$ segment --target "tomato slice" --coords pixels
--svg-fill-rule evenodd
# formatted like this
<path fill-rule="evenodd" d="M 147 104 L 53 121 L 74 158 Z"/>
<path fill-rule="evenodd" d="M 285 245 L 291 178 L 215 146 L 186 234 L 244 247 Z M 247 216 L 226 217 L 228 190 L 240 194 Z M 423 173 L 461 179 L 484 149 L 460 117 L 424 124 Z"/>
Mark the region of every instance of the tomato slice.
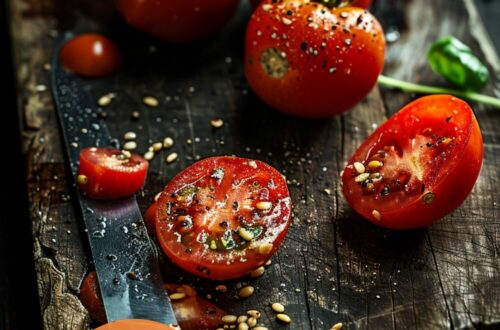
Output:
<path fill-rule="evenodd" d="M 464 101 L 450 95 L 434 95 L 421 98 L 409 104 L 378 128 L 359 148 L 350 160 L 342 175 L 344 196 L 352 207 L 367 219 L 381 226 L 396 229 L 409 229 L 428 225 L 447 215 L 461 204 L 469 194 L 479 174 L 483 157 L 483 148 L 481 132 L 472 110 Z"/>
<path fill-rule="evenodd" d="M 119 198 L 131 195 L 138 191 L 144 184 L 147 174 L 148 166 L 148 162 L 138 155 L 114 149 L 104 148 L 83 148 L 80 154 L 80 162 L 77 179 L 78 185 L 84 194 L 94 199 L 101 199 L 106 200 Z"/>
<path fill-rule="evenodd" d="M 101 77 L 110 75 L 115 73 L 120 69 L 122 62 L 122 58 L 119 50 L 115 43 L 108 38 L 102 35 L 89 33 L 80 35 L 72 39 L 65 44 L 61 50 L 59 56 L 61 63 L 69 70 L 77 74 L 88 77 Z"/>
<path fill-rule="evenodd" d="M 172 261 L 185 270 L 202 277 L 219 280 L 238 278 L 264 264 L 278 248 L 284 238 L 289 226 L 292 205 L 284 178 L 276 169 L 260 161 L 234 157 L 213 157 L 199 161 L 178 174 L 167 185 L 158 200 L 158 210 L 156 226 L 158 239 L 164 252 Z"/>
<path fill-rule="evenodd" d="M 183 330 L 215 329 L 220 327 L 222 316 L 227 315 L 224 311 L 210 302 L 199 297 L 196 292 L 191 286 L 184 284 L 166 284 L 165 287 L 169 295 L 175 293 L 185 293 L 184 298 L 171 301 L 175 316 L 179 324 Z M 85 278 L 80 289 L 79 295 L 83 305 L 87 308 L 92 319 L 99 321 L 101 323 L 106 323 L 106 318 L 104 308 L 99 289 L 96 272 L 92 270 Z"/>
<path fill-rule="evenodd" d="M 144 215 L 144 221 L 149 235 L 154 236 L 156 236 L 156 218 L 158 206 L 158 202 L 154 202 L 153 204 L 149 206 Z"/>

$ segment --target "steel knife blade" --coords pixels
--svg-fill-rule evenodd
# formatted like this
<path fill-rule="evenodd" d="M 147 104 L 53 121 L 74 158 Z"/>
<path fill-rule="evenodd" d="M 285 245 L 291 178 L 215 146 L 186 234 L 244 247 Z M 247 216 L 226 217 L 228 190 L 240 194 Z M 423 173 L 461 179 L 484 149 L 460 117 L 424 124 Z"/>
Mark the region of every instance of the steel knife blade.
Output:
<path fill-rule="evenodd" d="M 135 196 L 112 201 L 99 201 L 89 199 L 76 189 L 77 196 L 93 259 L 108 322 L 118 320 L 136 318 L 156 321 L 169 325 L 177 324 L 170 301 L 165 290 L 152 243 L 149 238 Z M 63 137 L 66 154 L 74 182 L 77 174 L 80 150 L 85 147 L 117 147 L 116 142 L 111 137 L 104 121 L 97 116 L 96 102 L 91 99 L 88 82 L 66 70 L 59 62 L 58 53 L 63 44 L 73 36 L 68 32 L 59 40 L 53 54 L 51 79 L 54 102 L 56 106 Z"/>

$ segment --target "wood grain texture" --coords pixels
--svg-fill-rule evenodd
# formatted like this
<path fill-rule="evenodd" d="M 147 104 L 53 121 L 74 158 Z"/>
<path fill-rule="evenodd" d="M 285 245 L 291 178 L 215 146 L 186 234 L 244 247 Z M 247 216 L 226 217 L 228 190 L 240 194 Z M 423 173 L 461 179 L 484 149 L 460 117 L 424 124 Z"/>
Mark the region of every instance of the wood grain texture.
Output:
<path fill-rule="evenodd" d="M 462 207 L 428 229 L 405 232 L 397 232 L 381 229 L 365 221 L 348 206 L 340 193 L 339 174 L 355 149 L 380 123 L 415 96 L 395 91 L 374 89 L 367 98 L 345 115 L 322 121 L 307 121 L 291 118 L 267 108 L 248 89 L 241 69 L 242 53 L 241 44 L 245 14 L 216 39 L 202 44 L 178 47 L 163 45 L 125 26 L 105 4 L 93 4 L 89 1 L 45 1 L 40 5 L 11 0 L 19 84 L 24 117 L 25 152 L 29 167 L 28 184 L 42 309 L 46 329 L 77 329 L 89 327 L 89 318 L 76 297 L 80 281 L 89 267 L 87 246 L 70 198 L 71 188 L 66 179 L 61 147 L 51 100 L 47 92 L 37 92 L 33 86 L 49 81 L 41 66 L 50 59 L 53 41 L 48 35 L 53 28 L 50 17 L 59 17 L 58 27 L 81 31 L 97 29 L 112 35 L 125 51 L 127 67 L 119 76 L 89 82 L 89 92 L 97 98 L 108 92 L 118 93 L 115 100 L 106 110 L 109 129 L 117 138 L 130 129 L 138 133 L 139 150 L 145 151 L 151 143 L 170 135 L 175 141 L 174 148 L 164 151 L 153 160 L 146 188 L 137 197 L 143 210 L 172 176 L 196 160 L 207 156 L 229 154 L 260 159 L 270 163 L 286 175 L 295 207 L 293 223 L 286 240 L 262 278 L 251 280 L 230 281 L 227 294 L 214 293 L 216 283 L 191 277 L 163 259 L 165 277 L 172 281 L 192 282 L 202 295 L 210 294 L 215 302 L 235 315 L 253 307 L 263 312 L 262 323 L 272 329 L 288 328 L 277 323 L 268 304 L 278 301 L 284 303 L 293 321 L 290 329 L 328 329 L 337 322 L 343 322 L 348 329 L 462 329 L 500 326 L 500 253 L 499 179 L 496 171 L 500 164 L 500 119 L 497 111 L 474 104 L 485 142 L 485 158 L 481 175 L 473 191 Z M 452 0 L 429 0 L 409 1 L 379 0 L 374 8 L 387 31 L 397 27 L 400 39 L 388 45 L 385 73 L 396 78 L 429 84 L 444 84 L 425 64 L 425 52 L 430 42 L 445 34 L 454 34 L 482 54 L 478 42 L 469 32 L 468 12 L 464 3 Z M 246 283 L 256 286 L 256 295 L 244 300 L 235 298 L 237 288 Z M 160 100 L 160 108 L 144 107 L 141 98 L 151 94 Z M 181 156 L 177 162 L 167 165 L 162 159 L 174 150 Z M 210 127 L 210 118 L 223 117 L 225 125 L 219 129 Z M 131 119 L 132 110 L 141 112 L 138 120 Z M 495 93 L 493 80 L 486 92 Z M 152 44 L 157 52 L 149 51 Z"/>

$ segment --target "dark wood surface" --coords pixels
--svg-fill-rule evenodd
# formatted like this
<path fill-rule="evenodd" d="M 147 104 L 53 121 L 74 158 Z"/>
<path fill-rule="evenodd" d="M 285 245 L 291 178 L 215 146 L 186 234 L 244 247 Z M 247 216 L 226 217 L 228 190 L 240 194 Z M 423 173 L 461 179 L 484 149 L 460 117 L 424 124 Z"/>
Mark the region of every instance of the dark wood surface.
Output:
<path fill-rule="evenodd" d="M 278 301 L 284 303 L 293 321 L 291 329 L 328 329 L 337 322 L 343 322 L 348 329 L 391 329 L 500 328 L 500 233 L 498 169 L 500 158 L 499 111 L 473 103 L 483 132 L 485 155 L 483 169 L 473 191 L 462 207 L 430 228 L 406 232 L 395 232 L 378 228 L 361 219 L 345 202 L 339 190 L 339 173 L 358 145 L 384 120 L 416 95 L 375 88 L 366 99 L 344 115 L 323 121 L 308 121 L 291 118 L 267 108 L 248 89 L 241 70 L 242 38 L 246 14 L 242 14 L 216 39 L 200 44 L 181 47 L 161 44 L 128 28 L 114 12 L 110 2 L 84 1 L 20 1 L 10 0 L 17 82 L 20 90 L 19 104 L 23 120 L 23 149 L 28 169 L 28 188 L 38 284 L 43 321 L 46 329 L 79 329 L 89 327 L 89 317 L 76 295 L 83 276 L 91 268 L 86 243 L 71 198 L 54 110 L 49 91 L 48 74 L 42 66 L 50 60 L 56 31 L 100 31 L 112 35 L 125 51 L 126 68 L 119 76 L 89 82 L 89 92 L 97 98 L 108 92 L 117 92 L 117 99 L 105 110 L 109 115 L 105 121 L 116 138 L 131 130 L 138 132 L 139 150 L 146 150 L 149 143 L 171 135 L 176 143 L 172 150 L 180 154 L 179 162 L 168 165 L 162 161 L 167 152 L 154 159 L 146 187 L 139 197 L 141 208 L 145 209 L 155 195 L 173 175 L 199 158 L 214 155 L 233 154 L 267 161 L 286 174 L 295 208 L 293 223 L 286 240 L 262 278 L 228 282 L 229 292 L 222 295 L 214 292 L 215 283 L 196 279 L 164 261 L 165 274 L 170 280 L 192 282 L 202 294 L 211 294 L 215 302 L 236 315 L 252 308 L 263 311 L 262 323 L 271 329 L 287 328 L 277 323 L 267 304 Z M 473 1 L 437 0 L 402 1 L 376 0 L 374 10 L 387 30 L 398 29 L 400 39 L 388 45 L 385 73 L 396 78 L 431 84 L 444 84 L 426 66 L 425 53 L 429 43 L 444 34 L 453 34 L 471 46 L 489 65 L 494 78 L 485 91 L 494 95 L 499 63 L 491 44 L 478 31 L 479 20 L 473 16 L 475 9 Z M 256 294 L 245 300 L 234 299 L 236 289 L 243 282 L 256 286 Z M 160 108 L 150 109 L 140 103 L 144 95 L 155 95 L 161 102 Z M 223 117 L 225 125 L 215 131 L 210 125 L 210 118 Z M 141 112 L 140 120 L 131 120 L 132 110 Z M 48 91 L 36 91 L 36 85 L 47 85 Z M 152 44 L 157 48 L 154 54 L 148 50 Z"/>

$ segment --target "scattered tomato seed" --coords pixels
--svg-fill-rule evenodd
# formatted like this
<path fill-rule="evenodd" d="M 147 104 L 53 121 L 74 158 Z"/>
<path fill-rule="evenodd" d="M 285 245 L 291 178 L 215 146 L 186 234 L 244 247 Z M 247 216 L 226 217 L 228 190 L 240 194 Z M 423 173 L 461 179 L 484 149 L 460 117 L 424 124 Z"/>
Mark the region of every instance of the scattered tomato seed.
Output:
<path fill-rule="evenodd" d="M 267 201 L 261 201 L 256 204 L 256 208 L 260 210 L 268 210 L 272 208 L 272 203 Z"/>
<path fill-rule="evenodd" d="M 368 173 L 363 173 L 361 174 L 360 174 L 354 178 L 354 181 L 358 183 L 362 183 L 363 182 L 367 179 L 368 179 L 370 174 Z"/>
<path fill-rule="evenodd" d="M 172 163 L 177 160 L 178 156 L 178 154 L 174 152 L 174 153 L 169 154 L 166 158 L 166 162 L 168 163 Z"/>
<path fill-rule="evenodd" d="M 335 326 L 334 324 L 330 330 L 341 330 L 343 327 L 343 323 L 336 323 Z"/>
<path fill-rule="evenodd" d="M 163 148 L 167 149 L 172 147 L 174 144 L 174 140 L 170 137 L 165 137 L 163 141 Z"/>
<path fill-rule="evenodd" d="M 155 97 L 149 96 L 147 96 L 143 98 L 143 103 L 148 106 L 151 107 L 157 107 L 159 106 L 159 102 Z"/>
<path fill-rule="evenodd" d="M 219 128 L 223 126 L 224 124 L 223 120 L 219 118 L 215 118 L 213 119 L 212 119 L 210 123 L 211 123 L 211 126 L 215 128 Z"/>
<path fill-rule="evenodd" d="M 247 330 L 249 329 L 249 325 L 247 323 L 243 322 L 241 323 L 239 323 L 238 326 L 238 330 Z"/>
<path fill-rule="evenodd" d="M 257 318 L 255 317 L 249 317 L 246 323 L 250 326 L 248 327 L 254 328 L 257 324 Z M 259 313 L 258 315 L 260 319 L 260 312 L 258 312 Z"/>
<path fill-rule="evenodd" d="M 271 243 L 262 243 L 258 248 L 259 255 L 260 254 L 264 254 L 265 255 L 269 254 L 272 250 L 273 248 L 273 244 Z"/>
<path fill-rule="evenodd" d="M 129 141 L 127 142 L 123 145 L 123 149 L 128 150 L 135 150 L 137 147 L 137 143 L 134 141 Z"/>
<path fill-rule="evenodd" d="M 135 132 L 129 131 L 124 134 L 124 140 L 135 140 L 137 136 Z"/>
<path fill-rule="evenodd" d="M 237 323 L 243 323 L 247 321 L 248 320 L 248 316 L 246 315 L 240 315 L 237 320 Z"/>
<path fill-rule="evenodd" d="M 254 237 L 254 235 L 253 233 L 249 231 L 244 228 L 240 228 L 238 231 L 238 233 L 243 239 L 247 241 L 251 241 Z"/>
<path fill-rule="evenodd" d="M 377 210 L 373 210 L 372 213 L 373 217 L 378 221 L 381 221 L 382 217 L 379 211 Z"/>
<path fill-rule="evenodd" d="M 109 93 L 100 97 L 97 102 L 99 106 L 104 107 L 105 107 L 111 104 L 116 95 L 115 93 Z"/>
<path fill-rule="evenodd" d="M 279 321 L 289 324 L 287 323 L 291 323 L 291 319 L 288 315 L 281 313 L 279 314 L 277 314 L 276 317 Z"/>
<path fill-rule="evenodd" d="M 285 307 L 280 303 L 273 303 L 271 306 L 272 310 L 277 313 L 283 313 L 285 311 Z"/>
<path fill-rule="evenodd" d="M 250 273 L 250 277 L 255 278 L 259 277 L 263 275 L 265 271 L 265 268 L 262 266 L 259 267 Z"/>
<path fill-rule="evenodd" d="M 225 285 L 217 285 L 215 288 L 216 291 L 225 293 L 226 291 L 227 293 L 227 286 Z"/>
<path fill-rule="evenodd" d="M 372 169 L 376 169 L 383 166 L 383 163 L 381 161 L 375 160 L 373 160 L 368 163 L 368 167 Z"/>
<path fill-rule="evenodd" d="M 257 310 L 249 310 L 248 312 L 247 310 L 247 315 L 251 318 L 259 319 L 261 317 L 261 313 Z"/>
<path fill-rule="evenodd" d="M 162 148 L 163 146 L 161 142 L 156 142 L 158 143 L 154 143 L 152 146 L 154 152 L 159 152 Z"/>
<path fill-rule="evenodd" d="M 232 324 L 236 323 L 237 320 L 237 316 L 233 315 L 226 315 L 222 317 L 222 321 L 227 324 Z"/>
<path fill-rule="evenodd" d="M 144 155 L 144 159 L 149 161 L 153 159 L 154 157 L 154 153 L 150 151 L 147 151 Z"/>
<path fill-rule="evenodd" d="M 244 287 L 238 291 L 238 293 L 239 297 L 244 298 L 250 297 L 254 292 L 255 290 L 253 286 L 246 286 Z"/>

